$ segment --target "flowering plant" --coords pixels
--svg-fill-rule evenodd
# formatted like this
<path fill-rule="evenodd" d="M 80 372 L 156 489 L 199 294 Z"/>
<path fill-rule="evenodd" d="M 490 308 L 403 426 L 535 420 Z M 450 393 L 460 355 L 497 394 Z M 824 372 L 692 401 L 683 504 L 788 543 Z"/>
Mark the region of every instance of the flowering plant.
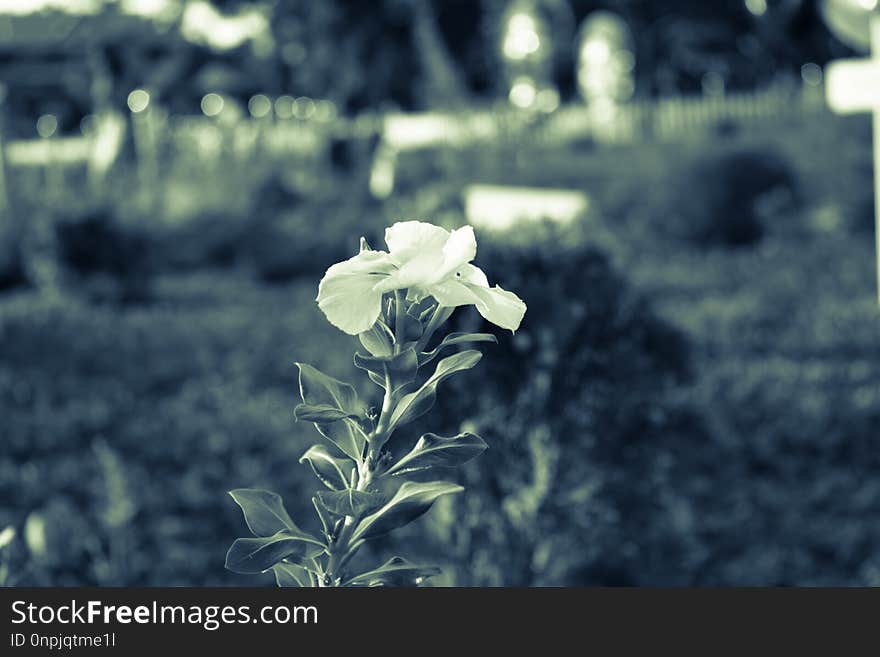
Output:
<path fill-rule="evenodd" d="M 237 539 L 227 552 L 226 567 L 235 572 L 249 574 L 273 570 L 279 586 L 377 586 L 418 584 L 439 570 L 417 565 L 397 556 L 368 572 L 350 572 L 349 562 L 364 542 L 407 524 L 426 512 L 439 496 L 461 492 L 464 488 L 448 481 L 422 481 L 422 475 L 432 469 L 458 466 L 478 456 L 487 446 L 479 436 L 466 432 L 449 438 L 426 432 L 405 455 L 396 458 L 384 447 L 395 430 L 428 412 L 435 402 L 438 385 L 453 374 L 475 367 L 482 353 L 470 348 L 436 359 L 456 345 L 496 341 L 495 335 L 482 333 L 451 333 L 438 340 L 432 339 L 457 306 L 473 305 L 486 320 L 515 332 L 527 308 L 516 295 L 498 286 L 490 287 L 484 273 L 470 262 L 476 257 L 476 239 L 470 225 L 451 232 L 426 222 L 408 221 L 394 224 L 385 231 L 388 252 L 371 249 L 362 237 L 359 254 L 329 268 L 319 285 L 317 303 L 329 322 L 346 333 L 357 336 L 365 352 L 355 352 L 354 361 L 384 393 L 379 412 L 361 402 L 352 386 L 298 362 L 301 403 L 294 409 L 297 420 L 312 422 L 326 441 L 310 447 L 299 461 L 308 464 L 323 487 L 311 500 L 323 530 L 318 536 L 296 526 L 277 494 L 266 490 L 240 489 L 230 491 L 254 537 Z M 436 361 L 432 374 L 424 376 L 422 371 Z"/>

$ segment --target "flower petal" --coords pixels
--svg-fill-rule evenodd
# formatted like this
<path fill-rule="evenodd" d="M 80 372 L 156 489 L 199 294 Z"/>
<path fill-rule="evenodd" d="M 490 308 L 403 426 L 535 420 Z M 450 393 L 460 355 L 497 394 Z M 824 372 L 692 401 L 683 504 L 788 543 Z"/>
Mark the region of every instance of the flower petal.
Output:
<path fill-rule="evenodd" d="M 452 279 L 440 282 L 431 286 L 427 290 L 437 301 L 440 306 L 456 307 L 466 305 L 474 305 L 478 302 L 479 298 L 471 291 L 469 287 L 457 280 Z"/>
<path fill-rule="evenodd" d="M 320 282 L 317 299 L 318 304 L 330 323 L 348 334 L 355 335 L 369 329 L 375 322 L 381 311 L 382 292 L 375 289 L 376 285 L 389 275 L 395 268 L 387 252 L 365 250 L 345 261 L 335 264 L 329 268 Z"/>
<path fill-rule="evenodd" d="M 489 287 L 488 280 L 484 272 L 479 268 L 469 263 L 460 268 L 451 276 L 430 286 L 427 291 L 436 299 L 441 306 L 457 307 L 463 305 L 476 305 L 480 298 L 471 291 L 470 286 Z"/>
<path fill-rule="evenodd" d="M 475 305 L 479 313 L 488 321 L 500 327 L 513 331 L 517 330 L 524 316 L 526 309 L 525 303 L 514 294 L 496 285 L 494 288 L 489 288 L 485 275 L 479 268 L 468 264 L 458 272 L 461 276 L 432 285 L 428 290 L 440 305 L 447 306 Z"/>
<path fill-rule="evenodd" d="M 463 283 L 475 285 L 488 288 L 489 286 L 488 280 L 484 272 L 479 268 L 473 265 L 467 264 L 458 269 L 457 273 L 460 274 L 459 279 Z"/>
<path fill-rule="evenodd" d="M 474 259 L 476 255 L 477 246 L 473 228 L 468 225 L 453 231 L 443 248 L 443 264 L 435 275 L 434 280 L 439 281 L 453 274 L 460 268 Z"/>
<path fill-rule="evenodd" d="M 429 223 L 417 221 L 407 221 L 405 222 L 398 222 L 387 228 L 385 232 L 385 241 L 393 258 L 398 264 L 402 264 L 417 257 L 421 259 L 427 255 L 434 255 L 442 257 L 444 247 L 451 236 L 447 230 Z"/>
<path fill-rule="evenodd" d="M 431 224 L 417 221 L 398 222 L 386 229 L 385 238 L 390 250 L 392 259 L 399 267 L 390 277 L 379 284 L 377 291 L 384 292 L 422 286 L 437 279 L 438 272 L 442 271 L 444 262 L 444 248 L 450 237 L 450 233 L 444 229 Z"/>
<path fill-rule="evenodd" d="M 491 288 L 473 285 L 468 285 L 471 292 L 477 296 L 479 300 L 475 305 L 479 313 L 488 321 L 500 327 L 513 331 L 518 329 L 526 311 L 526 305 L 517 295 L 498 286 Z"/>
<path fill-rule="evenodd" d="M 423 258 L 415 258 L 405 262 L 397 269 L 377 284 L 376 291 L 380 293 L 409 288 L 418 288 L 423 287 L 435 278 L 435 275 L 442 263 L 442 257 L 438 253 L 435 258 L 428 254 Z"/>

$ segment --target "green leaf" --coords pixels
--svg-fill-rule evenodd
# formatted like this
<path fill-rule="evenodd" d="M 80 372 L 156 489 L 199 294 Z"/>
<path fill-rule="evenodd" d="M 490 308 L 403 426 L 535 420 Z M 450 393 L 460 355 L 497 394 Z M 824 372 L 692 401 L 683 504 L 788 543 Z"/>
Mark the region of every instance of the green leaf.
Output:
<path fill-rule="evenodd" d="M 316 495 L 321 505 L 331 513 L 341 516 L 350 516 L 359 517 L 376 509 L 386 500 L 380 493 L 347 489 L 340 491 L 318 491 Z"/>
<path fill-rule="evenodd" d="M 362 409 L 355 390 L 352 386 L 326 375 L 310 365 L 301 363 L 295 363 L 299 369 L 299 382 L 302 401 L 307 404 L 332 406 L 353 415 L 359 415 Z"/>
<path fill-rule="evenodd" d="M 392 355 L 394 339 L 393 335 L 385 324 L 380 319 L 367 331 L 363 332 L 358 335 L 360 341 L 363 346 L 372 356 L 379 357 L 387 357 Z"/>
<path fill-rule="evenodd" d="M 400 424 L 404 424 L 413 420 L 427 412 L 434 405 L 437 385 L 456 372 L 467 370 L 475 366 L 482 356 L 481 352 L 474 350 L 466 350 L 445 358 L 440 361 L 431 377 L 416 391 L 403 396 L 398 402 L 393 412 L 389 425 L 389 433 Z"/>
<path fill-rule="evenodd" d="M 430 313 L 423 316 L 423 321 L 425 325 L 424 331 L 422 336 L 419 340 L 419 350 L 423 350 L 438 328 L 447 321 L 454 311 L 455 307 L 443 306 L 437 306 Z"/>
<path fill-rule="evenodd" d="M 422 326 L 419 320 L 408 313 L 404 312 L 399 316 L 395 316 L 395 321 L 399 318 L 401 322 L 401 330 L 395 329 L 395 335 L 400 334 L 402 342 L 418 340 L 422 334 Z"/>
<path fill-rule="evenodd" d="M 338 421 L 344 419 L 352 418 L 356 419 L 359 416 L 350 414 L 333 406 L 326 404 L 314 404 L 301 403 L 296 406 L 294 410 L 294 415 L 297 420 L 302 421 L 309 421 L 317 423 L 329 423 Z"/>
<path fill-rule="evenodd" d="M 432 315 L 437 305 L 435 300 L 429 295 L 422 296 L 415 294 L 413 289 L 408 289 L 407 300 L 411 302 L 407 308 L 406 312 L 412 317 L 423 323 Z"/>
<path fill-rule="evenodd" d="M 444 437 L 431 433 L 424 434 L 409 453 L 403 457 L 387 471 L 387 475 L 399 475 L 427 469 L 433 467 L 454 467 L 466 463 L 480 454 L 487 448 L 487 444 L 477 435 L 465 432 L 452 437 Z"/>
<path fill-rule="evenodd" d="M 322 527 L 322 533 L 328 543 L 333 540 L 331 536 L 332 520 L 328 515 L 325 509 L 320 505 L 316 496 L 312 496 L 311 501 Z"/>
<path fill-rule="evenodd" d="M 348 487 L 349 474 L 355 465 L 351 460 L 333 456 L 325 445 L 317 444 L 310 447 L 299 460 L 300 463 L 307 462 L 315 475 L 323 484 L 332 490 L 342 490 Z"/>
<path fill-rule="evenodd" d="M 414 349 L 409 347 L 397 355 L 389 358 L 366 356 L 357 352 L 354 357 L 354 365 L 381 378 L 384 388 L 384 380 L 386 369 L 395 387 L 410 383 L 415 380 L 419 366 L 418 358 Z"/>
<path fill-rule="evenodd" d="M 497 343 L 496 335 L 484 333 L 451 333 L 445 337 L 433 350 L 420 353 L 418 357 L 419 365 L 422 366 L 430 362 L 443 350 L 454 345 L 473 342 L 486 342 Z"/>
<path fill-rule="evenodd" d="M 361 459 L 367 439 L 365 434 L 358 423 L 350 419 L 338 422 L 328 423 L 315 423 L 318 432 L 339 448 L 344 454 L 357 461 Z"/>
<path fill-rule="evenodd" d="M 386 384 L 385 379 L 384 381 L 384 376 L 380 376 L 373 372 L 368 372 L 368 375 L 372 382 L 378 386 L 384 389 Z"/>
<path fill-rule="evenodd" d="M 312 558 L 325 551 L 325 546 L 316 539 L 302 532 L 293 532 L 289 530 L 282 530 L 269 537 L 236 539 L 228 550 L 226 558 L 226 568 L 240 574 L 257 574 L 265 571 L 284 559 L 299 561 Z"/>
<path fill-rule="evenodd" d="M 399 557 L 395 556 L 378 568 L 353 577 L 343 584 L 346 586 L 365 586 L 369 587 L 386 586 L 415 586 L 421 584 L 424 580 L 441 572 L 439 568 L 431 566 L 419 566 Z"/>
<path fill-rule="evenodd" d="M 351 541 L 371 539 L 387 533 L 396 528 L 406 525 L 427 511 L 436 499 L 442 495 L 455 493 L 465 490 L 461 486 L 449 482 L 437 481 L 435 482 L 405 482 L 385 505 L 374 513 L 364 518 L 359 524 L 352 535 Z"/>
<path fill-rule="evenodd" d="M 312 581 L 309 572 L 303 567 L 290 563 L 282 561 L 271 566 L 276 579 L 277 586 L 282 587 L 300 587 L 307 588 L 312 586 Z"/>
<path fill-rule="evenodd" d="M 308 364 L 296 363 L 300 371 L 300 391 L 304 404 L 308 408 L 297 407 L 301 416 L 305 412 L 307 418 L 315 422 L 316 427 L 321 434 L 336 445 L 343 453 L 360 462 L 366 440 L 366 437 L 359 425 L 352 420 L 362 414 L 363 408 L 353 387 L 324 374 Z M 336 414 L 326 407 L 336 409 Z M 317 411 L 312 407 L 319 407 Z"/>
<path fill-rule="evenodd" d="M 259 489 L 235 489 L 229 494 L 242 509 L 248 527 L 258 538 L 236 539 L 227 555 L 227 568 L 236 572 L 262 572 L 281 559 L 290 556 L 299 559 L 309 558 L 323 552 L 324 546 L 318 539 L 303 531 L 296 525 L 287 512 L 279 495 L 270 491 Z"/>
<path fill-rule="evenodd" d="M 242 510 L 247 526 L 255 536 L 262 537 L 271 536 L 282 530 L 301 531 L 290 517 L 283 504 L 282 498 L 277 494 L 268 490 L 243 488 L 230 491 L 229 494 Z"/>

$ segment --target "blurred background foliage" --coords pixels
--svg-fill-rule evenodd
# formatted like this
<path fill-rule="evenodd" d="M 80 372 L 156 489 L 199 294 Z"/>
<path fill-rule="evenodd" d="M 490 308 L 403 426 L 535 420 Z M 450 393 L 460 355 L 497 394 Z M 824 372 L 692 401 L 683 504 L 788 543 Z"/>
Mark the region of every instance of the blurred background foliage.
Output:
<path fill-rule="evenodd" d="M 0 249 L 0 526 L 15 526 L 18 538 L 3 551 L 14 585 L 234 585 L 272 582 L 225 572 L 222 558 L 231 539 L 243 533 L 240 515 L 225 491 L 237 487 L 265 487 L 282 493 L 294 519 L 309 526 L 313 481 L 298 458 L 318 437 L 311 427 L 293 422 L 298 359 L 376 394 L 350 363 L 355 341 L 329 327 L 313 303 L 325 267 L 355 252 L 360 234 L 379 246 L 385 226 L 397 218 L 421 218 L 452 227 L 471 221 L 462 190 L 475 183 L 565 188 L 586 193 L 589 206 L 571 222 L 535 221 L 505 232 L 478 225 L 478 264 L 530 306 L 523 328 L 488 348 L 479 367 L 446 383 L 435 410 L 390 445 L 402 452 L 424 431 L 480 433 L 491 448 L 460 474 L 468 493 L 439 503 L 425 519 L 368 547 L 365 561 L 404 551 L 444 567 L 439 585 L 859 585 L 880 583 L 880 482 L 876 477 L 880 397 L 869 119 L 815 111 L 722 121 L 666 139 L 639 136 L 610 144 L 594 137 L 553 139 L 544 117 L 506 107 L 507 79 L 496 51 L 507 2 L 421 2 L 414 0 L 246 3 L 229 0 L 211 5 L 220 16 L 263 15 L 267 28 L 232 46 L 206 45 L 178 14 L 128 15 L 122 3 L 93 3 L 58 43 L 35 37 L 65 17 L 59 6 L 0 18 L 16 28 L 2 45 L 6 207 Z M 595 9 L 612 9 L 629 25 L 635 50 L 635 102 L 696 93 L 709 97 L 718 78 L 732 91 L 808 83 L 821 63 L 850 52 L 826 31 L 816 2 L 553 1 L 534 3 L 555 46 L 548 73 L 565 107 L 577 106 L 574 37 L 578 24 Z M 385 112 L 444 109 L 456 120 L 490 107 L 501 127 L 486 143 L 443 143 L 395 154 L 393 187 L 379 195 L 370 181 L 381 161 Z M 25 166 L 12 160 L 13 140 L 60 144 L 100 111 L 125 117 L 128 127 L 117 159 L 101 176 L 56 154 Z M 459 330 L 490 330 L 471 309 L 453 316 Z M 149 90 L 151 124 L 131 105 L 134 88 Z M 292 124 L 285 151 L 272 128 Z M 45 134 L 34 121 L 51 114 L 58 126 Z M 209 95 L 221 94 L 226 108 L 214 115 Z M 253 102 L 269 101 L 268 119 Z"/>

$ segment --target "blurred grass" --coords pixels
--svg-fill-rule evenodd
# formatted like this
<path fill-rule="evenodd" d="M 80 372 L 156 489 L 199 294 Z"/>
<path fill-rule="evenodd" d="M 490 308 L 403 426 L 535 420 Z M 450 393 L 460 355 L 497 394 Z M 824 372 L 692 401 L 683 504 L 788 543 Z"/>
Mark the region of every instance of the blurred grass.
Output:
<path fill-rule="evenodd" d="M 745 135 L 740 141 L 786 157 L 797 176 L 801 197 L 795 212 L 771 215 L 766 237 L 753 249 L 700 249 L 644 231 L 643 224 L 670 219 L 657 211 L 675 212 L 675 205 L 659 202 L 652 208 L 653 195 L 633 189 L 634 203 L 605 202 L 619 212 L 604 239 L 632 283 L 651 299 L 661 316 L 686 331 L 692 341 L 696 376 L 692 385 L 681 390 L 682 400 L 700 411 L 708 423 L 718 460 L 729 460 L 708 496 L 716 498 L 702 516 L 708 557 L 685 581 L 713 584 L 877 585 L 880 560 L 880 533 L 871 519 L 880 511 L 880 489 L 875 480 L 880 419 L 880 315 L 876 287 L 877 259 L 872 238 L 870 151 L 866 121 L 827 117 L 827 123 L 796 125 L 772 134 Z M 691 193 L 698 194 L 701 181 L 696 176 Z"/>
<path fill-rule="evenodd" d="M 241 534 L 238 514 L 225 493 L 232 487 L 265 486 L 285 493 L 292 511 L 303 515 L 309 503 L 297 459 L 313 438 L 311 427 L 293 422 L 292 411 L 297 390 L 295 360 L 307 360 L 342 377 L 349 373 L 346 338 L 326 326 L 313 302 L 316 286 L 312 280 L 279 287 L 263 287 L 233 272 L 211 272 L 170 277 L 158 281 L 154 302 L 148 307 L 97 307 L 76 299 L 48 300 L 30 291 L 6 297 L 0 309 L 0 400 L 3 410 L 3 458 L 0 462 L 0 495 L 4 500 L 0 523 L 24 524 L 26 514 L 34 512 L 45 516 L 49 545 L 33 566 L 36 583 L 193 583 L 243 583 L 222 570 L 226 546 L 217 537 Z M 113 533 L 100 512 L 122 500 L 107 498 L 108 475 L 91 447 L 98 443 L 115 453 L 134 511 L 123 532 L 130 547 L 125 568 L 108 580 L 98 566 L 109 557 Z"/>
<path fill-rule="evenodd" d="M 866 240 L 832 234 L 809 242 L 774 239 L 752 252 L 671 253 L 663 267 L 643 258 L 630 260 L 627 267 L 635 284 L 649 295 L 662 315 L 688 333 L 693 340 L 697 378 L 681 395 L 708 418 L 710 430 L 728 464 L 733 491 L 718 487 L 719 508 L 705 517 L 716 536 L 711 542 L 724 549 L 712 561 L 707 583 L 784 584 L 876 584 L 880 533 L 871 519 L 880 509 L 880 490 L 873 475 L 878 465 L 876 446 L 880 424 L 880 329 L 875 287 L 876 262 L 873 245 Z"/>

